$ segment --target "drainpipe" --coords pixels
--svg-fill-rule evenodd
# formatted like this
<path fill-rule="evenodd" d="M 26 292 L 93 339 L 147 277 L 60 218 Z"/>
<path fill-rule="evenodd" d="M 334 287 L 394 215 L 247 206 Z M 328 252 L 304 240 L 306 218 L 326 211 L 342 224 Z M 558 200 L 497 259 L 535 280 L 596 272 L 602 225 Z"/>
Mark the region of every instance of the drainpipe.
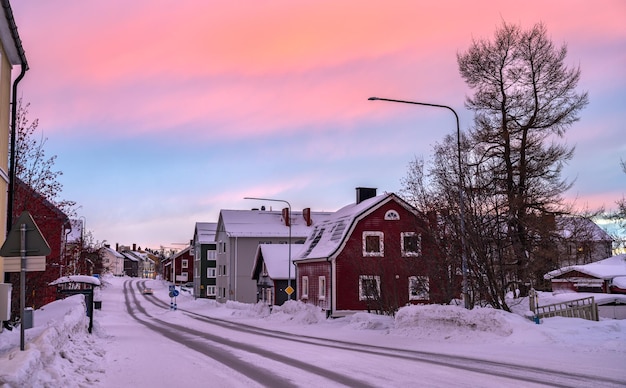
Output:
<path fill-rule="evenodd" d="M 327 312 L 326 317 L 329 318 L 333 315 L 333 309 L 334 303 L 336 297 L 336 293 L 334 289 L 333 289 L 335 282 L 332 280 L 334 280 L 335 272 L 333 266 L 333 262 L 330 256 L 327 258 L 327 262 L 329 262 L 330 266 L 330 274 L 329 278 L 330 282 L 330 291 L 329 306 Z"/>
<path fill-rule="evenodd" d="M 22 79 L 29 68 L 23 47 L 17 30 L 17 26 L 10 5 L 8 1 L 1 1 L 11 32 L 21 63 L 21 70 L 19 75 L 12 84 L 12 99 L 11 130 L 10 160 L 7 217 L 7 226 L 6 231 L 7 236 L 13 224 L 13 212 L 14 190 L 16 175 L 16 171 L 15 167 L 16 159 L 15 151 L 16 145 L 16 125 L 17 103 L 17 86 Z"/>

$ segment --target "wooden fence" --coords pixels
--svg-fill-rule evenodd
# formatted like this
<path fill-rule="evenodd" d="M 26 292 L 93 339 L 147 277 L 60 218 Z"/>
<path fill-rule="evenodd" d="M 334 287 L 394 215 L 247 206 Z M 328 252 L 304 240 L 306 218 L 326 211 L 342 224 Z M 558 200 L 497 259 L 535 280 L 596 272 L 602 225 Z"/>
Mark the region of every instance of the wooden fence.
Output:
<path fill-rule="evenodd" d="M 535 316 L 538 318 L 542 318 L 558 316 L 567 317 L 581 318 L 589 320 L 598 321 L 598 307 L 593 296 L 585 298 L 559 303 L 536 307 Z"/>

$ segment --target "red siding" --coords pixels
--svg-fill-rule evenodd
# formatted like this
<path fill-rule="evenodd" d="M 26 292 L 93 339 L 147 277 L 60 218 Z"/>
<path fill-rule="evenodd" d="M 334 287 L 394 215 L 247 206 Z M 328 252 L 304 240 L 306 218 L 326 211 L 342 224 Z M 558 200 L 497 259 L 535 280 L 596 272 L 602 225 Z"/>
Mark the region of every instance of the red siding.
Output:
<path fill-rule="evenodd" d="M 16 220 L 23 211 L 28 211 L 31 215 L 51 249 L 51 253 L 46 258 L 46 271 L 26 272 L 26 298 L 25 303 L 27 307 L 32 307 L 36 309 L 56 299 L 56 288 L 47 285 L 59 277 L 61 273 L 66 274 L 68 261 L 63 255 L 65 232 L 70 227 L 68 217 L 56 207 L 21 181 L 17 180 L 15 187 L 15 199 L 13 211 L 13 219 Z M 10 281 L 13 285 L 12 314 L 19 315 L 20 273 L 10 273 Z"/>
<path fill-rule="evenodd" d="M 331 284 L 330 263 L 328 262 L 315 262 L 311 263 L 302 263 L 298 265 L 298 277 L 297 281 L 298 299 L 307 303 L 311 303 L 324 309 L 330 309 L 330 303 L 331 292 L 330 288 Z M 326 283 L 325 298 L 320 301 L 319 279 L 320 275 L 326 278 Z M 303 276 L 307 276 L 309 280 L 309 286 L 307 298 L 302 297 L 303 294 L 302 281 Z"/>
<path fill-rule="evenodd" d="M 429 247 L 427 235 L 426 220 L 412 213 L 395 201 L 391 201 L 361 220 L 356 226 L 342 251 L 336 259 L 337 283 L 337 305 L 333 310 L 363 310 L 376 309 L 365 301 L 359 301 L 359 275 L 380 276 L 381 298 L 385 304 L 398 307 L 411 303 L 422 303 L 437 302 L 438 293 L 435 279 L 431 271 L 436 258 L 432 257 L 432 251 Z M 380 231 L 384 233 L 384 257 L 364 257 L 362 251 L 362 235 L 364 231 Z M 429 276 L 430 282 L 430 300 L 410 301 L 408 280 L 410 276 Z M 403 257 L 401 247 L 401 232 L 416 232 L 422 235 L 422 255 L 417 257 Z M 385 220 L 384 215 L 389 210 L 395 210 L 400 216 L 399 220 Z"/>

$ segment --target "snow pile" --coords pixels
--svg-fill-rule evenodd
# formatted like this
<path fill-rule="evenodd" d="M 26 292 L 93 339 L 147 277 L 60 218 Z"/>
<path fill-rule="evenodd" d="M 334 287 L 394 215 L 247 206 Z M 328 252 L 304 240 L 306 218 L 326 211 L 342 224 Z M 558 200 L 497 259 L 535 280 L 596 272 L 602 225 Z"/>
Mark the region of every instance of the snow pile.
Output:
<path fill-rule="evenodd" d="M 481 341 L 484 335 L 504 337 L 511 335 L 515 327 L 528 321 L 521 317 L 517 317 L 503 311 L 489 308 L 476 308 L 469 310 L 456 306 L 430 305 L 416 305 L 401 308 L 396 314 L 393 333 L 419 338 L 424 338 L 448 340 L 454 340 Z"/>
<path fill-rule="evenodd" d="M 33 328 L 25 330 L 25 351 L 20 351 L 20 328 L 3 332 L 0 341 L 0 387 L 47 386 L 51 382 L 59 386 L 74 386 L 79 383 L 89 384 L 98 381 L 103 373 L 99 364 L 103 351 L 99 349 L 93 336 L 88 333 L 89 320 L 85 313 L 86 309 L 83 295 L 78 295 L 53 302 L 36 311 Z"/>
<path fill-rule="evenodd" d="M 323 310 L 316 306 L 298 301 L 290 300 L 279 306 L 274 306 L 272 310 L 271 319 L 282 322 L 289 322 L 307 325 L 321 323 L 327 318 Z"/>
<path fill-rule="evenodd" d="M 388 332 L 393 326 L 393 318 L 389 316 L 377 315 L 363 312 L 359 312 L 345 318 L 348 320 L 348 327 L 355 330 L 380 330 Z"/>

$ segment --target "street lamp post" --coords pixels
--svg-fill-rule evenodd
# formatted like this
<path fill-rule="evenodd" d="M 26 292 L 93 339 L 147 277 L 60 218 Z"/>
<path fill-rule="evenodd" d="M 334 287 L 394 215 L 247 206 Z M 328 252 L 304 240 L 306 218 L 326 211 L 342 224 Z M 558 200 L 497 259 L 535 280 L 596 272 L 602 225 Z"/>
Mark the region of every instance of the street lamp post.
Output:
<path fill-rule="evenodd" d="M 461 156 L 461 140 L 459 118 L 455 110 L 449 106 L 444 105 L 401 100 L 373 97 L 371 97 L 367 100 L 376 101 L 384 101 L 409 104 L 449 109 L 453 113 L 456 119 L 457 133 L 457 157 L 459 173 L 458 174 L 458 190 L 460 214 L 461 249 L 462 259 L 463 292 L 464 305 L 466 309 L 470 308 L 468 293 L 468 268 L 465 238 L 465 224 L 463 192 L 463 180 Z"/>
<path fill-rule="evenodd" d="M 291 284 L 291 241 L 292 237 L 291 214 L 291 206 L 289 202 L 285 200 L 265 198 L 249 197 L 244 197 L 244 199 L 251 200 L 272 201 L 277 202 L 281 202 L 287 204 L 289 210 L 287 211 L 289 212 L 288 217 L 289 217 L 288 224 L 289 231 L 288 244 L 288 289 L 292 289 Z M 291 298 L 291 293 L 288 292 L 288 300 L 292 299 Z"/>

